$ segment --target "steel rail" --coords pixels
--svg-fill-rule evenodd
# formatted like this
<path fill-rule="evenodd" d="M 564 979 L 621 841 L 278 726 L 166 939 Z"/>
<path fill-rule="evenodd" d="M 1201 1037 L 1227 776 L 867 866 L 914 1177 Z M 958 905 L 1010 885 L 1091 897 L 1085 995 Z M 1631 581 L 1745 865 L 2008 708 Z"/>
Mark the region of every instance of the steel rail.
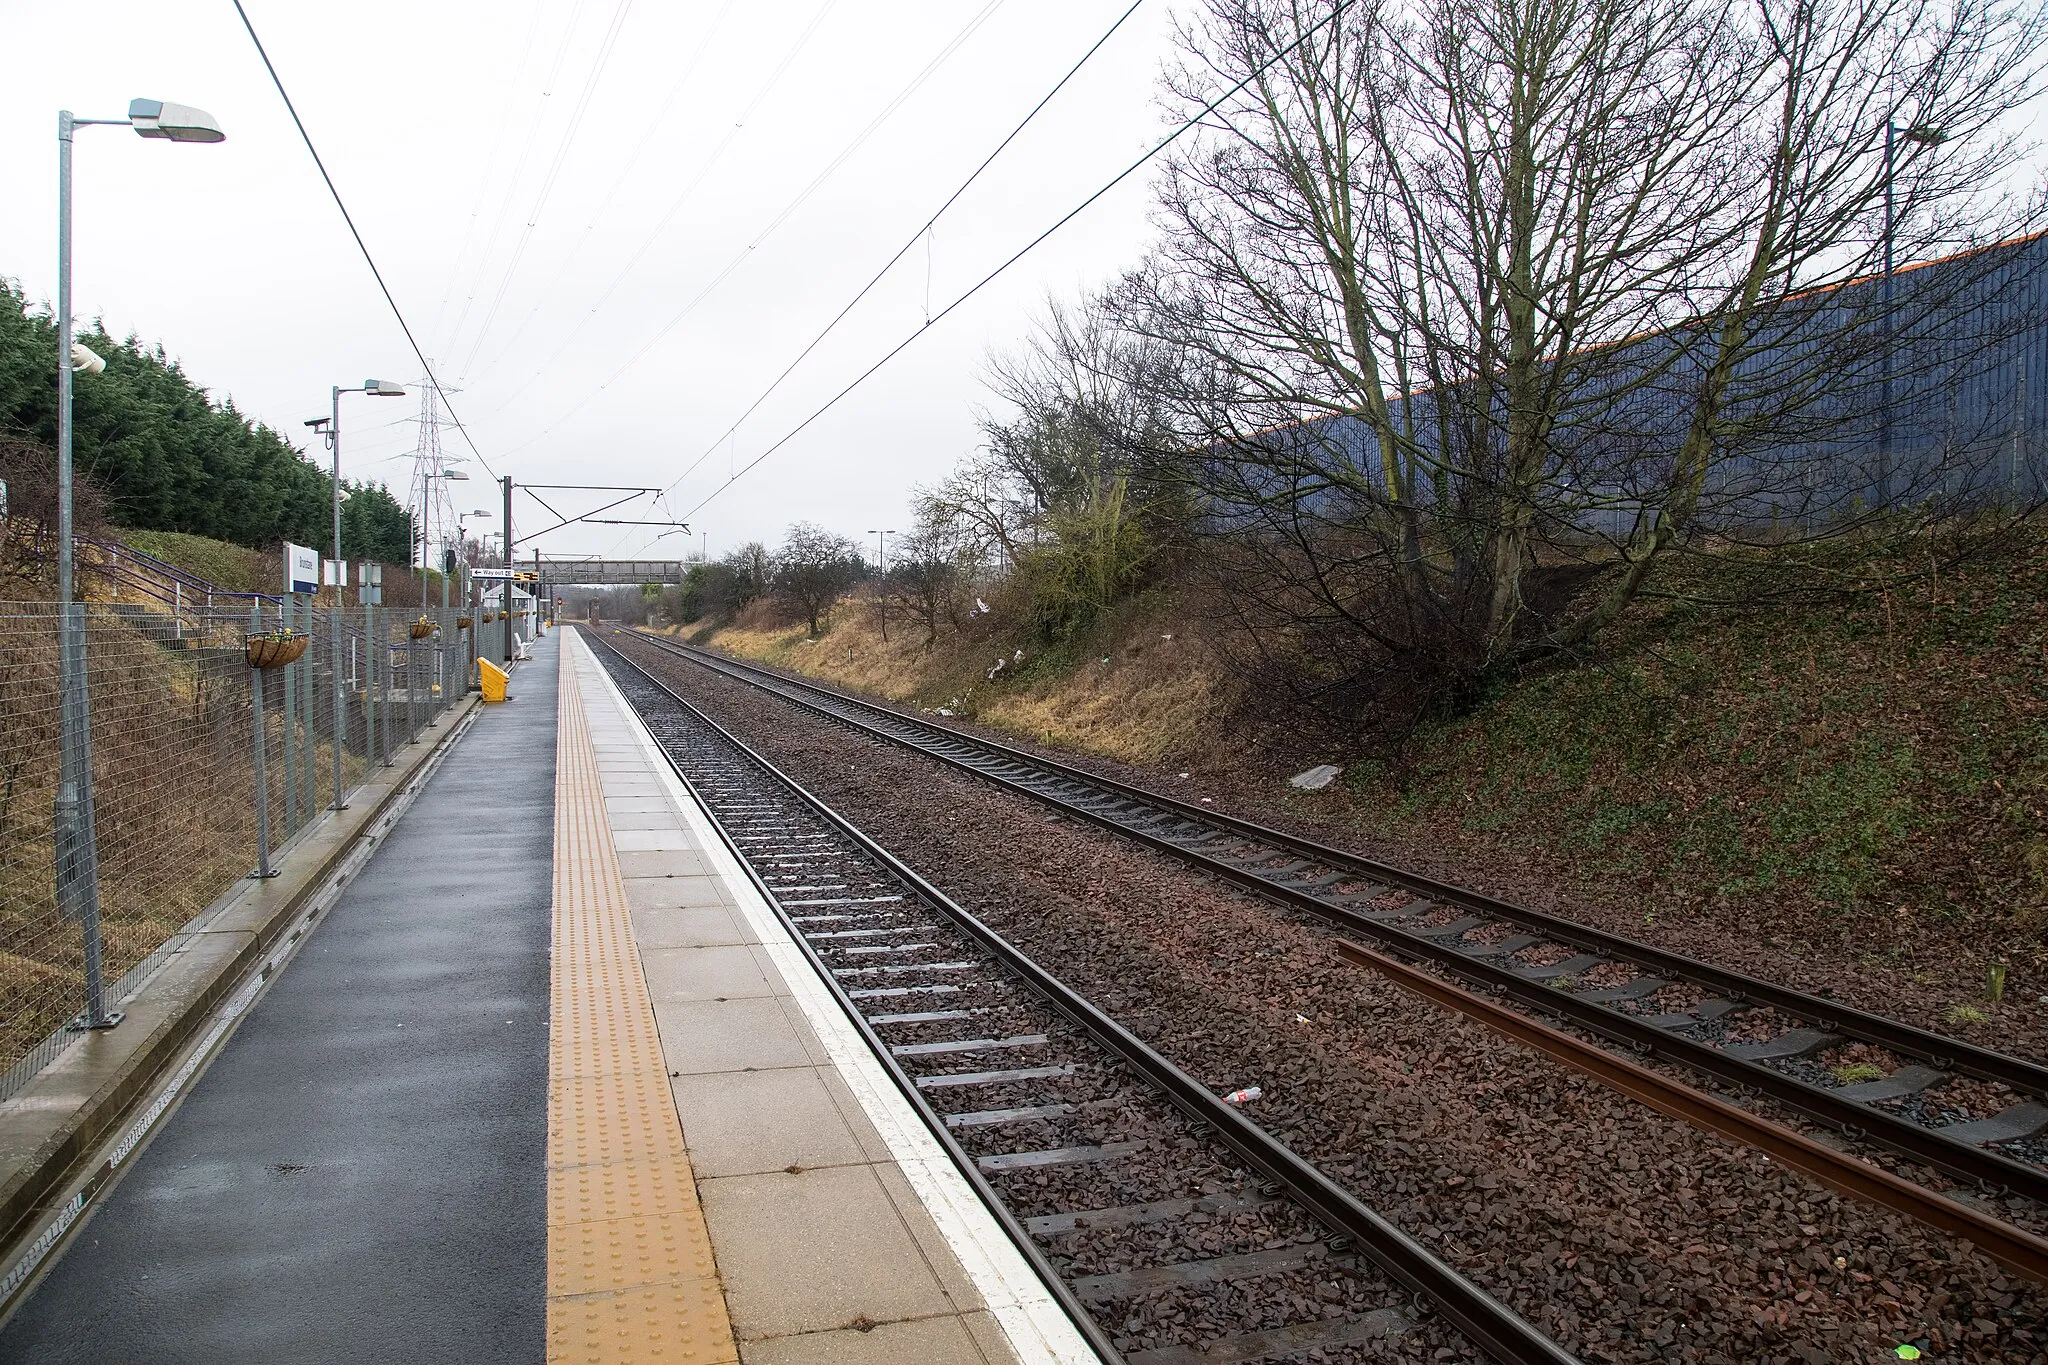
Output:
<path fill-rule="evenodd" d="M 1664 1114 L 1755 1149 L 1845 1195 L 1899 1212 L 1944 1232 L 1969 1240 L 1980 1250 L 2029 1278 L 2048 1285 L 2048 1241 L 1641 1065 L 1586 1040 L 1495 1003 L 1411 965 L 1352 942 L 1339 939 L 1336 951 L 1345 962 L 1376 971 L 1410 992 L 1543 1053 Z"/>
<path fill-rule="evenodd" d="M 1071 766 L 883 705 L 636 631 L 632 638 L 877 738 L 926 754 L 982 779 L 1166 853 L 1212 876 L 1386 945 L 1516 1000 L 1541 1014 L 1559 1016 L 1645 1056 L 1654 1055 L 1731 1084 L 1741 1094 L 1761 1093 L 1847 1136 L 1868 1141 L 1999 1195 L 2011 1191 L 2048 1203 L 2048 1169 L 2019 1161 L 1810 1082 L 1528 977 L 1451 943 L 1402 927 L 1438 903 L 1542 932 L 1543 938 L 1718 991 L 1732 1002 L 1770 1006 L 1848 1039 L 1877 1044 L 1947 1071 L 2003 1082 L 2037 1099 L 2048 1092 L 2048 1067 L 1631 940 Z M 1225 834 L 1270 850 L 1260 861 L 1284 854 L 1417 896 L 1422 902 L 1380 918 L 1203 849 Z M 1037 774 L 1115 798 L 1105 809 L 1025 780 Z M 1166 833 L 1145 826 L 1195 826 L 1194 834 Z"/>
<path fill-rule="evenodd" d="M 946 916 L 1012 974 L 1187 1115 L 1206 1125 L 1225 1146 L 1274 1183 L 1339 1237 L 1347 1239 L 1393 1281 L 1430 1302 L 1441 1315 L 1495 1359 L 1517 1365 L 1578 1365 L 1575 1357 L 1264 1130 L 1035 961 L 667 685 L 613 647 L 610 652 L 637 671 L 677 705 L 781 785 L 818 818 Z M 722 836 L 752 877 L 751 863 L 719 825 Z M 813 967 L 838 995 L 840 987 L 812 954 Z M 947 1146 L 966 1171 L 974 1169 L 947 1134 Z M 898 1070 L 887 1049 L 869 1035 L 886 1067 Z M 936 1132 L 943 1132 L 920 1098 L 916 1106 Z M 755 876 L 756 884 L 776 906 L 774 894 Z M 841 997 L 852 1018 L 861 1014 Z M 790 925 L 793 937 L 802 944 L 805 937 Z M 689 783 L 671 755 L 669 764 Z"/>

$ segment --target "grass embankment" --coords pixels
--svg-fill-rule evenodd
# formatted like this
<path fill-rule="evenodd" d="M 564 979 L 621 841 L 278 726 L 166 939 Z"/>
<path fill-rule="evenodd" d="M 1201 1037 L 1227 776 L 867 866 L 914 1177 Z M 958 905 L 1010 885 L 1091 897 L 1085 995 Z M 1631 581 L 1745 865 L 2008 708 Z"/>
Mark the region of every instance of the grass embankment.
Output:
<path fill-rule="evenodd" d="M 994 614 L 942 633 L 936 646 L 927 647 L 923 629 L 900 620 L 891 621 L 885 642 L 880 615 L 872 602 L 843 603 L 820 638 L 811 641 L 803 624 L 787 628 L 756 612 L 701 639 L 717 648 L 888 698 L 974 720 L 1055 746 L 1138 764 L 1166 762 L 1193 751 L 1225 725 L 1236 695 L 1232 682 L 1212 666 L 1170 596 L 1151 595 L 1126 605 L 1081 640 L 1048 649 L 1007 624 L 1003 601 Z"/>
<path fill-rule="evenodd" d="M 1822 606 L 1722 613 L 1677 606 L 1643 610 L 1614 641 L 1608 661 L 1524 679 L 1479 713 L 1421 735 L 1408 772 L 1361 764 L 1346 775 L 1364 817 L 1391 832 L 1440 831 L 1479 845 L 1540 844 L 1561 857 L 1696 902 L 1791 896 L 1846 911 L 1976 918 L 1987 927 L 2038 939 L 2048 901 L 2048 674 L 2048 553 L 2038 548 Z"/>
<path fill-rule="evenodd" d="M 1358 846 L 1417 852 L 1519 896 L 1535 882 L 1608 906 L 1608 917 L 1652 935 L 1713 927 L 1946 993 L 1953 1025 L 1996 1032 L 2000 1023 L 1973 1004 L 1992 961 L 2012 962 L 2011 992 L 2039 993 L 2048 964 L 2048 546 L 2036 545 L 1876 591 L 1812 605 L 1733 610 L 1646 603 L 1609 638 L 1602 659 L 1529 676 L 1504 687 L 1475 713 L 1420 730 L 1397 761 L 1316 750 L 1300 737 L 1233 713 L 1234 688 L 1164 596 L 1128 608 L 1085 649 L 1040 652 L 987 681 L 992 660 L 1020 646 L 996 630 L 927 650 L 898 626 L 883 644 L 871 604 L 847 605 L 821 640 L 759 622 L 712 633 L 713 645 L 903 701 L 949 710 L 1031 739 L 1144 766 L 1207 769 L 1219 792 L 1325 824 Z M 1288 791 L 1287 775 L 1322 759 L 1348 763 L 1342 782 L 1319 794 Z"/>
<path fill-rule="evenodd" d="M 236 544 L 178 532 L 121 529 L 114 532 L 123 543 L 231 592 L 276 592 L 282 579 L 282 563 L 277 553 L 267 553 Z"/>

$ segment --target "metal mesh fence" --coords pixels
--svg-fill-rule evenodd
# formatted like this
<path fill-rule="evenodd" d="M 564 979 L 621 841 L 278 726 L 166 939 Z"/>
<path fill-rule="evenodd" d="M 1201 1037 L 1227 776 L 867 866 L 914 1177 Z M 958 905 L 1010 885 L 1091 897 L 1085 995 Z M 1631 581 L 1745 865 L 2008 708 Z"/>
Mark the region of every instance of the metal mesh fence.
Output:
<path fill-rule="evenodd" d="M 467 688 L 468 646 L 454 610 L 315 609 L 303 602 L 221 597 L 212 602 L 97 601 L 83 608 L 103 980 L 108 1009 L 119 1009 L 170 951 L 203 925 L 209 907 L 259 865 L 259 821 L 274 857 L 378 766 L 387 764 Z M 52 603 L 0 603 L 0 1074 L 0 1098 L 15 1091 L 78 1036 L 66 1028 L 86 1005 L 84 925 L 60 911 L 54 860 L 61 743 L 59 609 Z M 303 633 L 308 643 L 297 661 L 260 673 L 249 665 L 244 641 L 257 631 Z"/>

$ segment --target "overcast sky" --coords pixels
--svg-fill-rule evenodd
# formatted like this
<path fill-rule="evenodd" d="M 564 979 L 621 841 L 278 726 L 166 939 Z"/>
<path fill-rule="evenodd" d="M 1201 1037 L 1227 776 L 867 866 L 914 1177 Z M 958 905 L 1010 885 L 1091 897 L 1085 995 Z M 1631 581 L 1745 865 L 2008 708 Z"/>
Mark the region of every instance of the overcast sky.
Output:
<path fill-rule="evenodd" d="M 718 437 L 1130 2 L 1126 0 L 794 0 L 528 0 L 327 6 L 244 1 L 360 229 L 486 461 L 519 482 L 670 485 L 669 513 L 682 516 L 874 360 L 973 282 L 1110 178 L 1163 132 L 1154 76 L 1171 43 L 1167 0 L 1148 0 L 1081 74 L 833 336 L 722 446 Z M 228 1 L 107 0 L 86 8 L 0 0 L 0 33 L 16 58 L 0 86 L 0 270 L 41 301 L 55 292 L 55 112 L 118 117 L 138 95 L 211 111 L 229 135 L 220 146 L 169 146 L 114 127 L 80 130 L 76 157 L 76 313 L 165 346 L 194 380 L 303 443 L 303 419 L 326 412 L 330 386 L 420 373 Z M 909 486 L 941 477 L 974 442 L 983 355 L 1022 336 L 1048 291 L 1068 297 L 1135 260 L 1146 241 L 1147 186 L 1141 174 L 1099 203 L 690 520 L 716 554 L 805 518 L 873 544 L 873 529 L 905 527 Z M 416 441 L 418 397 L 344 397 L 344 476 L 384 480 L 404 498 Z M 539 542 L 548 553 L 680 553 L 681 537 L 610 526 L 561 530 Z M 473 458 L 460 506 L 497 508 L 497 493 Z M 514 516 L 529 531 L 552 519 L 522 497 Z M 597 495 L 548 494 L 564 511 L 593 506 Z M 452 429 L 443 447 L 471 453 Z"/>

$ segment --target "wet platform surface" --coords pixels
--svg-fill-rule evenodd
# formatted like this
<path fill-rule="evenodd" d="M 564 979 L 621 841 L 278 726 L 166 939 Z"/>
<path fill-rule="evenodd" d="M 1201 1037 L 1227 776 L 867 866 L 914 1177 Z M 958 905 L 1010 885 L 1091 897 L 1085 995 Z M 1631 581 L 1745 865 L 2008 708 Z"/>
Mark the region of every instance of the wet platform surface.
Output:
<path fill-rule="evenodd" d="M 516 704 L 491 709 L 453 746 L 387 840 L 334 905 L 0 1335 L 0 1361 L 256 1362 L 541 1360 L 544 1346 L 546 1088 L 557 643 L 551 636 L 515 674 Z"/>
<path fill-rule="evenodd" d="M 0 1362 L 671 1361 L 705 1364 L 1080 1365 L 1095 1358 L 873 1056 L 574 630 L 546 636 L 513 674 L 511 703 L 488 708 L 447 752 L 418 797 L 0 1332 Z"/>

